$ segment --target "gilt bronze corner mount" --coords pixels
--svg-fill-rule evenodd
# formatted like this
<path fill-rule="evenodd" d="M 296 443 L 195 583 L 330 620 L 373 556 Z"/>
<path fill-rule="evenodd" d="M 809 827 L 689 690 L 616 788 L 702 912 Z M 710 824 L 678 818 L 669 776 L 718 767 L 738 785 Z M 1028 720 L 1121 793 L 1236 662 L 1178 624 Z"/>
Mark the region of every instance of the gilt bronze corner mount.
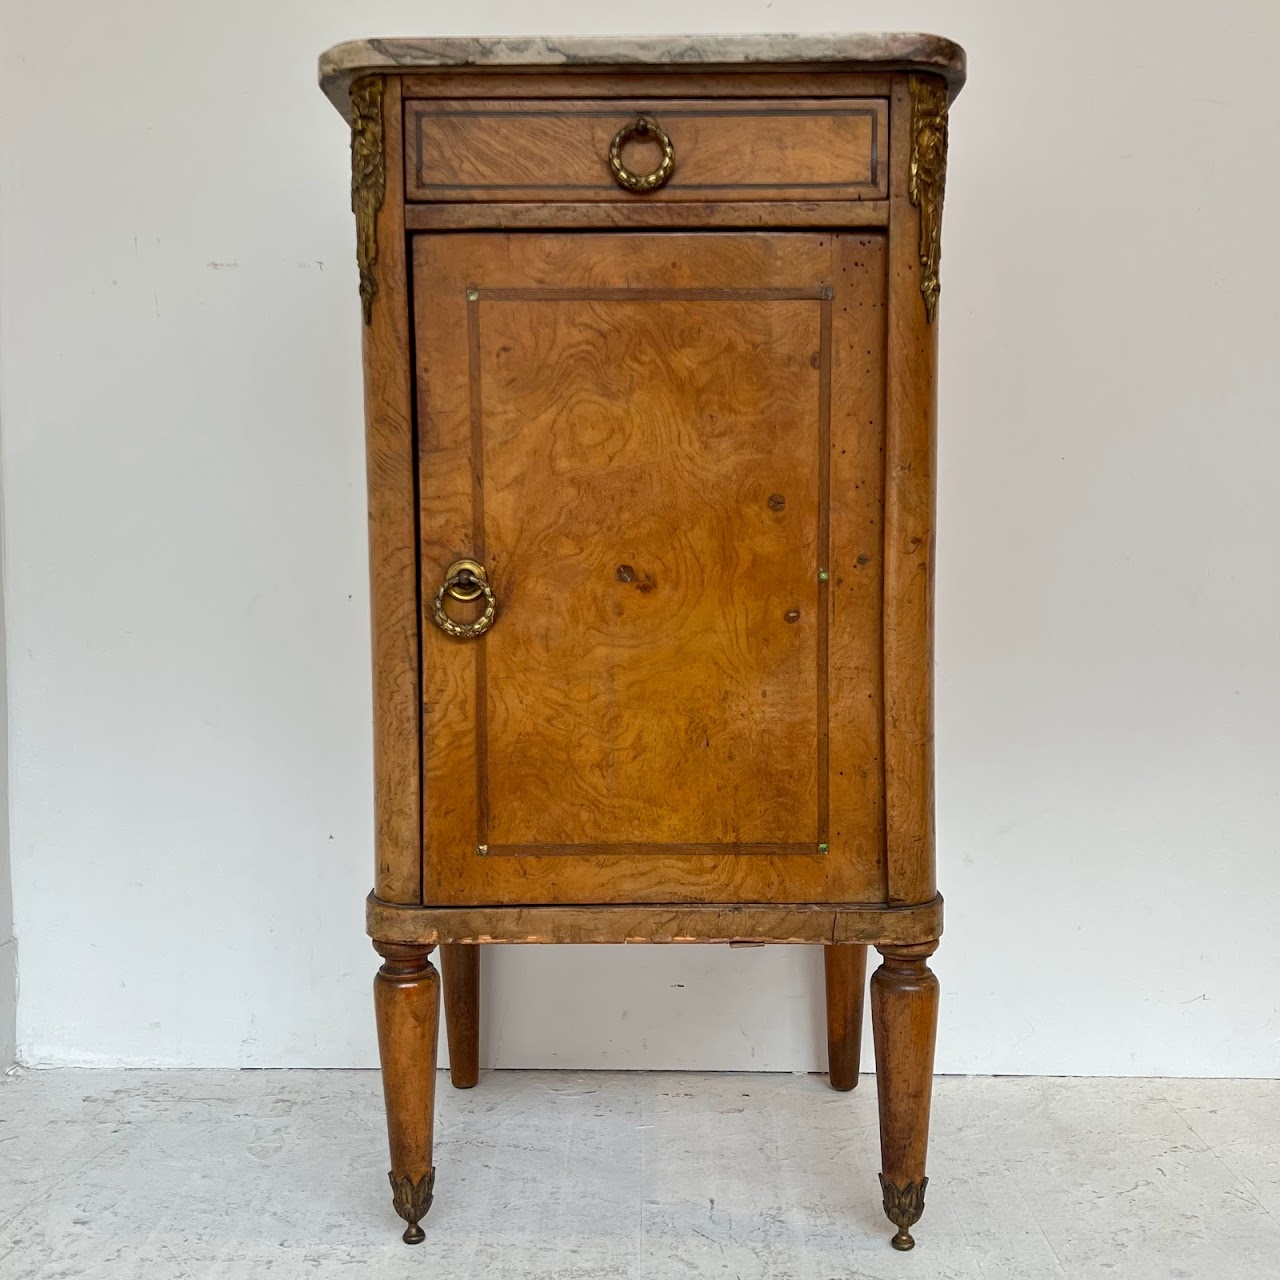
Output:
<path fill-rule="evenodd" d="M 373 302 L 377 287 L 374 272 L 378 254 L 377 235 L 377 217 L 384 201 L 386 180 L 383 141 L 382 107 L 384 80 L 382 76 L 369 76 L 358 81 L 351 90 L 351 114 L 352 208 L 356 218 L 357 250 L 363 318 L 366 325 L 371 323 Z"/>
<path fill-rule="evenodd" d="M 948 92 L 944 81 L 934 76 L 914 75 L 909 78 L 912 106 L 911 149 L 908 192 L 911 204 L 920 211 L 919 243 L 920 283 L 928 320 L 935 320 L 940 287 L 939 277 L 942 215 L 946 173 L 948 134 Z"/>

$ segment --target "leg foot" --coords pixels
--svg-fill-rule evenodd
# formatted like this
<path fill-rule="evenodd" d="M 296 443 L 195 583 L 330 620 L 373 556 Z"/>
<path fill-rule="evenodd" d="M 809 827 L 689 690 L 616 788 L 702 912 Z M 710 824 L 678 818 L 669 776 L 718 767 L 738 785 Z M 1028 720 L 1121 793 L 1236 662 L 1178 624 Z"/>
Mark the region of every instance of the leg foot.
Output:
<path fill-rule="evenodd" d="M 396 1179 L 394 1172 L 389 1174 L 393 1195 L 393 1208 L 408 1224 L 402 1238 L 405 1243 L 412 1245 L 422 1243 L 426 1235 L 418 1221 L 427 1214 L 433 1198 L 435 1172 L 434 1167 L 427 1176 L 415 1183 L 409 1178 Z"/>
<path fill-rule="evenodd" d="M 849 1091 L 857 1086 L 859 1075 L 867 946 L 858 944 L 829 944 L 823 947 L 824 957 L 829 1072 L 830 1087 L 839 1091 Z"/>
<path fill-rule="evenodd" d="M 442 944 L 441 949 L 444 1001 L 451 1080 L 454 1087 L 462 1089 L 474 1087 L 478 1081 L 479 1061 L 479 976 L 480 946 L 472 944 Z"/>
<path fill-rule="evenodd" d="M 915 1242 L 908 1229 L 922 1216 L 928 1179 L 923 1177 L 919 1184 L 912 1183 L 904 1187 L 898 1187 L 888 1182 L 882 1173 L 880 1179 L 886 1216 L 898 1229 L 897 1233 L 891 1240 L 892 1247 L 900 1251 L 908 1251 L 914 1248 Z"/>
<path fill-rule="evenodd" d="M 385 960 L 374 982 L 375 1008 L 391 1160 L 390 1180 L 395 1211 L 409 1224 L 402 1239 L 409 1244 L 421 1243 L 425 1235 L 418 1224 L 431 1205 L 435 1173 L 432 1161 L 433 1122 L 439 1015 L 439 977 L 429 958 L 432 947 L 374 941 L 374 946 Z"/>
<path fill-rule="evenodd" d="M 899 1230 L 890 1243 L 903 1252 L 915 1246 L 909 1228 L 922 1216 L 927 1179 L 925 1173 L 938 1003 L 938 984 L 926 961 L 938 945 L 932 942 L 905 946 L 880 946 L 883 962 L 871 979 L 871 1004 L 877 1068 L 877 1088 L 881 1135 L 882 1170 L 880 1178 L 886 1215 Z"/>

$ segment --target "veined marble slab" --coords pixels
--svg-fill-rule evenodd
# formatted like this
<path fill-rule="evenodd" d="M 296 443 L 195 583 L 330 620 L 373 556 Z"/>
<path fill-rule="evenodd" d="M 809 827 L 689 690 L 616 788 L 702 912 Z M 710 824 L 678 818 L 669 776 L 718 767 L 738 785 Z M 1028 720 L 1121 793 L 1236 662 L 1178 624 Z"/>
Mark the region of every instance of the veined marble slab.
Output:
<path fill-rule="evenodd" d="M 967 63 L 963 48 L 936 35 L 908 33 L 800 34 L 777 33 L 756 35 L 471 37 L 384 38 L 344 42 L 329 49 L 319 58 L 319 84 L 344 116 L 348 116 L 350 84 L 361 76 L 376 72 L 448 67 L 545 67 L 593 65 L 607 67 L 638 65 L 661 67 L 821 64 L 848 71 L 922 70 L 945 77 L 953 99 L 964 83 Z"/>

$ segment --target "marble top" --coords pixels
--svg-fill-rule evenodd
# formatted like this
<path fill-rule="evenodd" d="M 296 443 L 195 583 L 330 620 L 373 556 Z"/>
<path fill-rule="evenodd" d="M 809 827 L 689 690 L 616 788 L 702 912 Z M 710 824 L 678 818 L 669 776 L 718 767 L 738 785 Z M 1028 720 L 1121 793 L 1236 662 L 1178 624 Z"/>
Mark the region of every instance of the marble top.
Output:
<path fill-rule="evenodd" d="M 369 73 L 444 67 L 551 67 L 571 65 L 740 66 L 755 64 L 823 64 L 846 71 L 922 70 L 945 77 L 953 99 L 964 83 L 967 62 L 963 48 L 944 38 L 925 34 L 889 33 L 845 34 L 777 34 L 757 35 L 469 37 L 384 38 L 344 42 L 327 50 L 319 60 L 320 87 L 346 117 L 349 112 L 349 87 L 354 80 Z"/>

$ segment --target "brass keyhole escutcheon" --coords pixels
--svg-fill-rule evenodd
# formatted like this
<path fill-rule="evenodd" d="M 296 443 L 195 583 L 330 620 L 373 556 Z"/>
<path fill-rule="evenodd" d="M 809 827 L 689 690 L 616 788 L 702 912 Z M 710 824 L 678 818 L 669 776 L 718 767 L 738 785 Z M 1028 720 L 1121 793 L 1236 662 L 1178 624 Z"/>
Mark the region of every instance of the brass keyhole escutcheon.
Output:
<path fill-rule="evenodd" d="M 435 624 L 448 635 L 458 639 L 471 639 L 479 637 L 492 626 L 496 615 L 496 599 L 487 579 L 487 570 L 475 560 L 460 559 L 449 566 L 444 580 L 434 598 L 432 617 Z M 474 601 L 482 596 L 486 599 L 486 606 L 482 614 L 471 623 L 460 623 L 451 618 L 445 610 L 446 597 L 463 602 Z"/>
<path fill-rule="evenodd" d="M 614 137 L 609 147 L 608 160 L 610 171 L 616 183 L 625 189 L 637 193 L 644 193 L 655 190 L 665 184 L 671 176 L 675 161 L 673 144 L 669 136 L 654 119 L 642 115 L 621 128 Z M 636 174 L 627 168 L 622 159 L 622 147 L 633 138 L 652 138 L 662 147 L 663 155 L 658 167 L 646 174 Z"/>

